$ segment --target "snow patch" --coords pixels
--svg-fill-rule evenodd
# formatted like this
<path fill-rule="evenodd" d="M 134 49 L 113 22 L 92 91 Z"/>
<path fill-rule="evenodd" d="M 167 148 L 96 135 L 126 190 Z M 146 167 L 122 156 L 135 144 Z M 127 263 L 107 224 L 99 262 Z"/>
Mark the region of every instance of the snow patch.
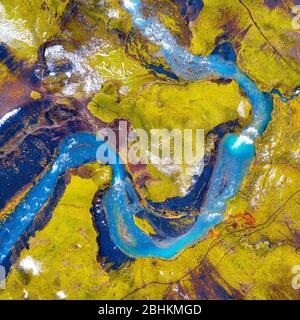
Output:
<path fill-rule="evenodd" d="M 56 294 L 56 295 L 59 300 L 63 300 L 67 298 L 67 296 L 64 291 L 58 291 Z"/>
<path fill-rule="evenodd" d="M 0 120 L 0 127 L 10 118 L 17 114 L 20 110 L 20 108 L 16 109 L 15 109 L 10 112 L 6 113 Z"/>
<path fill-rule="evenodd" d="M 35 276 L 39 275 L 41 271 L 41 263 L 34 259 L 30 256 L 28 256 L 26 257 L 20 261 L 19 266 L 20 269 L 26 273 L 30 273 Z"/>
<path fill-rule="evenodd" d="M 4 5 L 0 3 L 0 27 L 1 31 L 0 36 L 0 41 L 10 44 L 12 42 L 17 41 L 15 40 L 19 41 L 29 44 L 27 45 L 32 45 L 33 43 L 33 38 L 32 33 L 25 29 L 25 21 L 21 19 L 14 20 L 10 20 L 8 16 L 5 11 Z"/>

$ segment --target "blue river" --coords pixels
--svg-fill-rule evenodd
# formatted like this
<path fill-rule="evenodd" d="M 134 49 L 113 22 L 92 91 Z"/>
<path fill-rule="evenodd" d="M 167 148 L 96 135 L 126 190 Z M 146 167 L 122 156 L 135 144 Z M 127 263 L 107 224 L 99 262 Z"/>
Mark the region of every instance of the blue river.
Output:
<path fill-rule="evenodd" d="M 248 173 L 251 164 L 255 156 L 255 141 L 258 136 L 262 135 L 271 119 L 271 115 L 273 108 L 273 100 L 271 95 L 260 91 L 254 82 L 238 68 L 234 60 L 221 54 L 217 51 L 207 57 L 195 56 L 178 44 L 171 32 L 154 17 L 146 18 L 142 12 L 142 3 L 138 0 L 123 0 L 123 6 L 131 14 L 134 27 L 140 30 L 143 36 L 155 44 L 160 46 L 160 52 L 174 74 L 180 79 L 188 81 L 219 79 L 230 79 L 236 81 L 251 103 L 252 107 L 252 121 L 250 125 L 242 130 L 239 135 L 233 134 L 226 135 L 220 143 L 217 160 L 214 167 L 204 201 L 194 224 L 186 233 L 177 237 L 169 237 L 165 239 L 157 239 L 146 234 L 134 223 L 134 215 L 145 210 L 149 216 L 157 214 L 139 204 L 140 200 L 131 180 L 113 147 L 108 145 L 109 151 L 117 159 L 116 164 L 112 165 L 113 178 L 111 186 L 103 195 L 102 202 L 106 216 L 107 225 L 111 239 L 118 249 L 130 257 L 154 257 L 166 259 L 170 259 L 176 256 L 185 248 L 194 244 L 206 235 L 209 230 L 224 219 L 223 215 L 227 203 L 240 189 L 243 180 Z M 59 146 L 58 155 L 50 168 L 31 189 L 25 197 L 16 208 L 0 226 L 0 265 L 5 261 L 20 238 L 29 227 L 36 216 L 50 198 L 52 194 L 58 179 L 68 170 L 101 159 L 97 158 L 97 150 L 105 141 L 98 141 L 94 133 L 80 132 L 64 139 Z"/>

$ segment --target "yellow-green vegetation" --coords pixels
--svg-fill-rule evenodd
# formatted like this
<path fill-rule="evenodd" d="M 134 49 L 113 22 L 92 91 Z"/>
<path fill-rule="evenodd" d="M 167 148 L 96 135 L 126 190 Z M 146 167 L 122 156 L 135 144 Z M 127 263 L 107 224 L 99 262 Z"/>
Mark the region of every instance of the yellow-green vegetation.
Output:
<path fill-rule="evenodd" d="M 40 93 L 36 91 L 32 91 L 31 94 L 32 95 L 30 95 L 33 100 L 37 100 L 41 98 L 41 94 Z"/>
<path fill-rule="evenodd" d="M 63 197 L 53 213 L 53 217 L 51 221 L 44 230 L 37 233 L 35 237 L 30 240 L 30 250 L 23 250 L 20 260 L 26 256 L 30 256 L 41 263 L 41 273 L 36 276 L 30 276 L 24 277 L 24 274 L 16 268 L 12 271 L 8 280 L 7 290 L 0 293 L 0 298 L 22 298 L 24 294 L 24 289 L 28 291 L 30 299 L 55 299 L 57 291 L 64 291 L 69 298 L 92 298 L 93 292 L 98 287 L 105 287 L 108 277 L 96 260 L 98 249 L 96 238 L 96 232 L 93 226 L 90 210 L 92 198 L 99 186 L 91 179 L 84 179 L 74 176 L 71 181 Z M 88 278 L 89 288 L 84 284 Z"/>
<path fill-rule="evenodd" d="M 130 57 L 125 53 L 123 48 L 118 48 L 111 51 L 104 55 L 102 54 L 97 54 L 90 58 L 89 63 L 94 70 L 98 71 L 103 79 L 104 82 L 108 82 L 106 89 L 109 87 L 111 82 L 115 82 L 115 86 L 119 86 L 119 94 L 125 94 L 131 91 L 136 93 L 142 84 L 155 80 L 154 76 L 149 75 L 146 69 L 143 67 L 136 61 Z M 113 97 L 107 97 L 108 101 L 104 101 L 102 108 L 106 109 L 105 108 L 112 98 Z"/>
<path fill-rule="evenodd" d="M 300 99 L 287 105 L 277 101 L 272 122 L 258 145 L 257 157 L 250 174 L 247 178 L 241 191 L 231 202 L 226 213 L 230 222 L 240 212 L 250 212 L 255 219 L 248 225 L 236 226 L 230 230 L 228 239 L 223 242 L 212 257 L 211 262 L 216 266 L 221 276 L 234 288 L 238 288 L 248 299 L 292 299 L 299 298 L 299 293 L 291 288 L 292 267 L 300 263 L 299 240 L 299 222 L 298 215 L 300 203 L 299 199 L 300 189 L 299 156 L 300 149 L 299 140 L 299 127 L 297 119 L 300 113 Z M 242 232 L 237 232 L 238 228 L 246 229 Z M 233 241 L 231 232 L 236 234 Z"/>
<path fill-rule="evenodd" d="M 116 299 L 127 297 L 133 299 L 152 299 L 168 298 L 182 299 L 183 297 L 194 298 L 199 297 L 196 286 L 200 275 L 206 275 L 207 268 L 211 275 L 207 287 L 202 282 L 202 288 L 210 298 L 218 298 L 210 284 L 222 286 L 227 294 L 247 299 L 299 299 L 299 293 L 292 288 L 292 267 L 300 262 L 299 244 L 296 231 L 300 228 L 298 216 L 300 207 L 299 148 L 293 142 L 299 133 L 300 100 L 286 104 L 277 101 L 272 122 L 258 145 L 257 157 L 241 191 L 230 203 L 226 212 L 227 220 L 212 231 L 206 239 L 181 253 L 177 258 L 170 261 L 155 259 L 139 259 L 122 267 L 118 271 L 105 272 L 96 260 L 97 252 L 96 236 L 89 211 L 92 197 L 98 186 L 90 178 L 84 179 L 73 177 L 49 224 L 30 241 L 30 249 L 22 252 L 21 259 L 29 255 L 42 263 L 42 272 L 37 276 L 32 276 L 27 283 L 16 265 L 8 276 L 7 290 L 0 294 L 1 299 L 22 298 L 23 290 L 27 290 L 30 298 L 56 298 L 55 293 L 62 290 L 67 294 L 67 298 Z"/>
<path fill-rule="evenodd" d="M 283 5 L 271 10 L 265 5 L 263 0 L 255 1 L 248 0 L 234 1 L 229 0 L 219 1 L 204 0 L 204 7 L 197 20 L 191 26 L 191 30 L 193 34 L 191 42 L 191 51 L 196 54 L 208 55 L 214 49 L 216 40 L 219 36 L 224 36 L 235 45 L 237 53 L 238 65 L 265 91 L 270 91 L 272 88 L 277 87 L 284 91 L 289 92 L 298 85 L 300 80 L 299 73 L 300 72 L 299 61 L 296 54 L 299 42 L 299 31 L 292 29 L 292 18 L 291 9 L 295 4 L 291 1 L 285 1 Z"/>
<path fill-rule="evenodd" d="M 122 99 L 118 93 L 118 90 L 111 84 L 106 85 L 99 94 L 96 94 L 88 107 L 96 116 L 105 121 L 109 122 L 117 118 L 124 118 L 129 120 L 133 128 L 144 128 L 148 133 L 151 129 L 158 128 L 165 128 L 171 130 L 175 128 L 181 129 L 188 128 L 192 129 L 201 128 L 207 132 L 219 124 L 231 120 L 238 118 L 238 107 L 242 98 L 239 92 L 238 86 L 234 83 L 227 85 L 218 84 L 210 82 L 197 82 L 184 84 L 157 82 L 144 88 L 141 88 L 138 95 L 128 95 Z"/>
<path fill-rule="evenodd" d="M 132 26 L 130 16 L 122 9 L 118 0 L 90 1 L 81 0 L 76 2 L 76 11 L 72 15 L 70 11 L 65 11 L 65 15 L 68 16 L 65 20 L 62 30 L 65 34 L 66 37 L 70 37 L 74 40 L 81 44 L 92 39 L 101 39 L 108 42 L 112 45 L 120 44 L 116 30 L 126 33 L 130 31 Z M 78 19 L 77 13 L 82 19 Z M 84 23 L 81 23 L 83 19 Z"/>
<path fill-rule="evenodd" d="M 0 4 L 0 23 L 4 31 L 0 36 L 0 40 L 6 42 L 14 50 L 14 54 L 21 58 L 32 62 L 36 60 L 37 56 L 37 50 L 40 45 L 58 34 L 60 30 L 60 19 L 69 1 L 53 0 L 38 0 L 18 1 L 2 0 Z"/>
<path fill-rule="evenodd" d="M 112 178 L 112 171 L 110 166 L 105 166 L 98 164 L 100 163 L 95 162 L 95 163 L 85 165 L 80 167 L 76 169 L 71 170 L 71 174 L 75 174 L 84 179 L 89 179 L 98 185 L 99 189 L 106 189 L 110 183 Z"/>
<path fill-rule="evenodd" d="M 0 63 L 0 88 L 2 87 L 5 82 L 5 80 L 6 80 L 8 76 L 8 72 L 7 68 L 4 64 Z"/>
<path fill-rule="evenodd" d="M 150 224 L 146 219 L 140 218 L 136 216 L 134 216 L 134 220 L 137 226 L 144 232 L 149 235 L 153 235 L 157 233 L 155 231 Z"/>
<path fill-rule="evenodd" d="M 102 120 L 108 122 L 118 118 L 126 119 L 130 122 L 133 129 L 144 129 L 150 135 L 151 129 L 160 129 L 165 128 L 171 131 L 174 129 L 194 129 L 204 129 L 206 133 L 219 124 L 231 120 L 239 118 L 238 109 L 239 105 L 243 102 L 246 110 L 249 104 L 245 98 L 241 96 L 238 86 L 233 82 L 227 85 L 208 82 L 182 83 L 167 83 L 157 81 L 145 87 L 141 87 L 138 93 L 134 92 L 129 92 L 126 96 L 122 96 L 117 85 L 111 82 L 105 84 L 100 93 L 96 94 L 88 107 L 93 114 Z M 192 174 L 185 170 L 187 166 L 183 165 L 173 172 L 166 176 L 166 166 L 165 168 L 149 165 L 149 171 L 155 179 L 147 184 L 147 194 L 155 201 L 162 201 L 167 198 L 182 194 L 182 187 L 187 188 L 191 181 Z M 242 122 L 249 120 L 250 116 L 246 113 L 246 119 L 241 117 Z M 134 79 L 138 84 L 138 78 Z M 163 168 L 165 172 L 162 173 Z"/>
<path fill-rule="evenodd" d="M 156 17 L 174 34 L 178 41 L 181 45 L 185 45 L 189 43 L 188 29 L 183 16 L 181 15 L 177 5 L 173 1 L 167 0 L 145 0 L 144 2 L 146 5 L 144 9 L 143 9 L 145 16 Z"/>

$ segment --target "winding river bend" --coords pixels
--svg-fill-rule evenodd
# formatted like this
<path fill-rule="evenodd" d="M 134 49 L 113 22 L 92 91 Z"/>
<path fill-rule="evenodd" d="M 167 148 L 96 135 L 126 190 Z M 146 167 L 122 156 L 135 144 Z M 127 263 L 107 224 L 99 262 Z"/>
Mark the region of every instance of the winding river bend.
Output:
<path fill-rule="evenodd" d="M 175 257 L 185 248 L 194 244 L 207 234 L 208 230 L 223 220 L 223 213 L 226 208 L 227 201 L 236 195 L 255 155 L 255 141 L 265 130 L 270 121 L 273 107 L 273 101 L 271 95 L 260 91 L 256 84 L 243 73 L 232 59 L 227 59 L 216 52 L 207 57 L 195 56 L 179 45 L 173 35 L 154 17 L 145 17 L 142 12 L 142 3 L 138 0 L 123 0 L 123 6 L 131 14 L 134 27 L 140 30 L 143 36 L 160 47 L 160 51 L 166 62 L 177 77 L 186 81 L 190 81 L 222 78 L 235 80 L 248 98 L 252 105 L 252 123 L 238 134 L 227 134 L 220 143 L 218 157 L 209 184 L 205 200 L 199 210 L 199 214 L 195 222 L 188 232 L 180 236 L 158 240 L 144 233 L 134 222 L 134 216 L 139 212 L 145 211 L 150 215 L 155 213 L 141 205 L 137 194 L 123 164 L 119 161 L 112 167 L 113 173 L 112 185 L 103 195 L 102 202 L 111 239 L 120 250 L 130 257 L 154 257 L 168 259 Z M 81 132 L 66 138 L 61 144 L 58 151 L 58 156 L 49 169 L 32 188 L 23 200 L 2 224 L 0 228 L 0 265 L 6 260 L 15 244 L 31 224 L 34 218 L 49 199 L 59 177 L 68 170 L 96 160 L 97 148 L 105 142 L 97 140 L 94 134 L 86 132 Z M 111 153 L 117 152 L 109 145 Z M 118 161 L 119 156 L 115 154 Z"/>

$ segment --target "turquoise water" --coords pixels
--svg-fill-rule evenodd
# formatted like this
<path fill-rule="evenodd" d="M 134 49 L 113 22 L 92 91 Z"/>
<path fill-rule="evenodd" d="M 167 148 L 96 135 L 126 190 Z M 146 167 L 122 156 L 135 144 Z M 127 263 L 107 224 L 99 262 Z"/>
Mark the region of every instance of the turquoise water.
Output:
<path fill-rule="evenodd" d="M 252 123 L 238 135 L 232 134 L 225 137 L 221 143 L 217 161 L 212 175 L 204 204 L 194 225 L 186 234 L 176 238 L 170 238 L 159 241 L 147 235 L 138 228 L 134 221 L 134 214 L 141 210 L 148 210 L 140 205 L 138 196 L 125 170 L 124 165 L 119 162 L 113 166 L 113 180 L 111 188 L 107 191 L 102 200 L 104 205 L 109 232 L 112 240 L 118 248 L 130 257 L 155 257 L 167 259 L 174 257 L 185 248 L 194 244 L 207 234 L 208 230 L 223 220 L 223 213 L 226 208 L 226 204 L 240 189 L 241 184 L 248 171 L 255 154 L 255 139 L 263 133 L 271 119 L 273 104 L 271 96 L 260 91 L 256 84 L 239 69 L 234 62 L 226 60 L 218 55 L 211 55 L 207 57 L 193 56 L 184 48 L 178 45 L 174 37 L 155 17 L 145 18 L 141 12 L 142 3 L 138 0 L 123 0 L 124 7 L 132 16 L 134 26 L 140 30 L 145 38 L 160 46 L 162 55 L 172 71 L 180 78 L 187 81 L 216 78 L 231 79 L 235 80 L 248 97 L 252 105 Z M 61 143 L 58 156 L 47 173 L 34 186 L 15 210 L 1 226 L 0 233 L 0 265 L 8 256 L 13 246 L 30 225 L 37 214 L 50 197 L 52 193 L 58 178 L 68 170 L 96 160 L 97 149 L 104 141 L 97 141 L 95 135 L 85 132 L 76 134 L 67 138 Z M 114 149 L 108 145 L 111 153 L 119 159 Z"/>

